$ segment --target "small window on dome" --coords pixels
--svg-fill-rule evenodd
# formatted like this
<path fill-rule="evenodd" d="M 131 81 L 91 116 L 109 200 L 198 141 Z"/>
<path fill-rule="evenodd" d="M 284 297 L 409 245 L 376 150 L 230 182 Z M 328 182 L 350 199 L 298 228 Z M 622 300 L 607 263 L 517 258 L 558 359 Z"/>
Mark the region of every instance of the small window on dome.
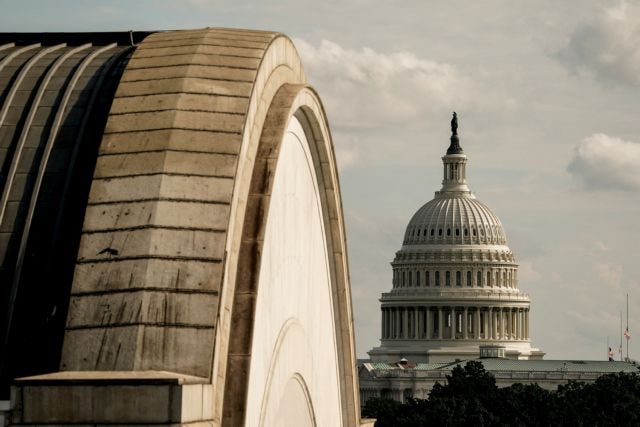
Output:
<path fill-rule="evenodd" d="M 450 287 L 451 285 L 451 273 L 448 271 L 446 271 L 445 274 L 445 286 Z"/>
<path fill-rule="evenodd" d="M 435 229 L 431 229 L 430 231 L 430 235 L 433 236 L 434 236 Z"/>
<path fill-rule="evenodd" d="M 473 227 L 472 232 L 473 236 L 476 236 L 476 229 L 474 228 Z"/>
<path fill-rule="evenodd" d="M 449 227 L 447 230 L 447 236 L 450 236 L 451 234 L 451 230 Z"/>
<path fill-rule="evenodd" d="M 438 231 L 438 235 L 441 236 L 442 236 L 442 231 L 441 227 Z"/>
<path fill-rule="evenodd" d="M 423 236 L 426 236 L 427 234 L 427 229 L 423 229 Z"/>
<path fill-rule="evenodd" d="M 457 227 L 455 231 L 456 236 L 459 236 L 460 235 L 460 231 Z"/>
<path fill-rule="evenodd" d="M 435 273 L 435 286 L 438 287 L 440 286 L 440 273 L 441 272 L 437 271 Z"/>
<path fill-rule="evenodd" d="M 468 229 L 464 228 L 464 233 L 463 231 L 464 235 L 464 236 L 468 236 Z"/>

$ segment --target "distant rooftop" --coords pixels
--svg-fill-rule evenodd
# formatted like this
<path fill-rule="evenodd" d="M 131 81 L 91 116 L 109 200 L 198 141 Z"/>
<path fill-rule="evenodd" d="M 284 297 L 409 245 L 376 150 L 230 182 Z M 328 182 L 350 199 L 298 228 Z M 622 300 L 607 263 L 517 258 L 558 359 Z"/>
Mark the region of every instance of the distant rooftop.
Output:
<path fill-rule="evenodd" d="M 634 362 L 612 361 L 574 360 L 519 360 L 496 358 L 485 358 L 481 359 L 473 359 L 482 363 L 488 372 L 507 371 L 530 372 L 582 372 L 597 373 L 636 372 L 640 371 L 640 366 Z M 368 370 L 381 371 L 406 370 L 423 371 L 451 371 L 456 365 L 464 366 L 469 360 L 449 363 L 427 363 L 409 364 L 403 367 L 396 363 L 384 362 L 371 362 L 367 360 L 359 360 L 360 364 L 366 366 Z"/>

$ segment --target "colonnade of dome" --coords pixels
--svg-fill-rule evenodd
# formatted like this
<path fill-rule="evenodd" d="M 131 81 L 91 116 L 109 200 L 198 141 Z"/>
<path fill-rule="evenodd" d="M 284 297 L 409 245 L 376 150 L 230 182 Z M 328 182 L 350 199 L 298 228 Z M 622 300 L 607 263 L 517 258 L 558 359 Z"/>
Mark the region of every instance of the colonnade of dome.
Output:
<path fill-rule="evenodd" d="M 382 307 L 382 323 L 381 338 L 387 340 L 391 339 L 398 340 L 450 339 L 457 340 L 494 340 L 525 341 L 529 339 L 529 307 L 445 306 L 415 305 L 417 306 L 404 306 Z"/>

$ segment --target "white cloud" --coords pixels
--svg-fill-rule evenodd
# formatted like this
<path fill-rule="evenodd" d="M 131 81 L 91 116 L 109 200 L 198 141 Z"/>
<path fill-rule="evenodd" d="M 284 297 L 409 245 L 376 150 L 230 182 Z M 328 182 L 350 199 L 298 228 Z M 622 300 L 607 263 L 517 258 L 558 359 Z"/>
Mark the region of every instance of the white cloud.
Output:
<path fill-rule="evenodd" d="M 619 288 L 622 280 L 623 274 L 623 270 L 622 266 L 618 264 L 608 263 L 598 263 L 593 266 L 593 270 L 596 275 L 601 282 L 608 287 L 613 288 Z"/>
<path fill-rule="evenodd" d="M 593 134 L 582 141 L 580 145 L 575 148 L 573 157 L 567 170 L 589 190 L 602 189 L 640 190 L 640 143 L 630 142 L 603 134 Z"/>
<path fill-rule="evenodd" d="M 527 260 L 523 260 L 519 262 L 518 274 L 519 280 L 525 282 L 536 281 L 540 279 L 541 277 L 540 273 L 535 269 L 532 262 Z"/>
<path fill-rule="evenodd" d="M 340 141 L 340 143 L 336 145 L 336 158 L 340 171 L 343 171 L 353 164 L 356 163 L 360 155 L 359 150 L 359 139 L 357 136 L 349 135 L 343 135 L 336 134 L 334 139 Z"/>
<path fill-rule="evenodd" d="M 572 71 L 588 71 L 595 74 L 599 78 L 610 82 L 640 84 L 640 4 L 632 5 L 623 0 L 618 6 L 605 10 L 597 19 L 579 26 L 570 38 L 569 43 L 558 53 L 561 59 Z"/>
<path fill-rule="evenodd" d="M 421 58 L 413 53 L 404 51 L 388 53 L 381 53 L 371 48 L 347 49 L 332 41 L 324 40 L 318 45 L 313 45 L 302 39 L 293 39 L 302 58 L 303 63 L 313 85 L 320 89 L 334 125 L 358 128 L 370 128 L 387 127 L 401 124 L 410 125 L 431 111 L 444 109 L 449 110 L 464 103 L 467 98 L 467 82 L 453 65 Z"/>

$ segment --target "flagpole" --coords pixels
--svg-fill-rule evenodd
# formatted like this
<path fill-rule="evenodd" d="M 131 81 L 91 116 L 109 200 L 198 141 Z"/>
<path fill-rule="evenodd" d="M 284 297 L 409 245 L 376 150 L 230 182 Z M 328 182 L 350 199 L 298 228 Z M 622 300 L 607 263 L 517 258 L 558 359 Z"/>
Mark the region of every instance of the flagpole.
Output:
<path fill-rule="evenodd" d="M 626 327 L 627 335 L 629 332 L 629 328 L 628 321 L 629 317 L 628 308 L 628 292 L 626 295 Z M 628 362 L 629 358 L 629 336 L 627 336 L 626 343 L 626 359 Z"/>
<path fill-rule="evenodd" d="M 623 345 L 623 338 L 622 319 L 622 313 L 620 310 L 619 314 L 620 328 L 620 332 L 619 336 L 620 338 L 619 351 L 620 361 L 623 361 L 623 355 L 622 351 Z"/>

